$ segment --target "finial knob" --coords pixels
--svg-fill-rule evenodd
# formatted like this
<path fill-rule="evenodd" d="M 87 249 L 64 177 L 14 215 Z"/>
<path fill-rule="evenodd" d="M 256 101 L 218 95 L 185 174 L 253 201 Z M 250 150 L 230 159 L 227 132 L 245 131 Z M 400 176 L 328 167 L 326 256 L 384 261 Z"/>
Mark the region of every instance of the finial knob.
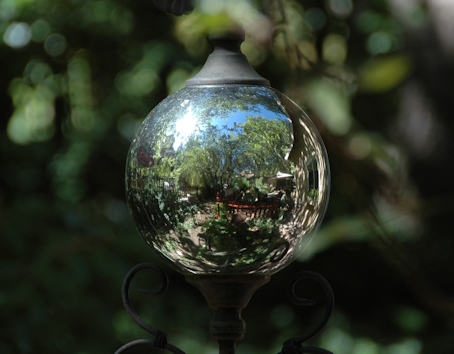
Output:
<path fill-rule="evenodd" d="M 205 64 L 197 75 L 187 81 L 185 86 L 206 85 L 213 85 L 234 84 L 251 85 L 270 86 L 270 82 L 258 74 L 252 67 L 248 61 L 246 56 L 242 53 L 240 47 L 245 38 L 244 30 L 234 30 L 226 33 L 210 35 L 210 42 L 213 43 L 214 49 L 207 59 Z"/>

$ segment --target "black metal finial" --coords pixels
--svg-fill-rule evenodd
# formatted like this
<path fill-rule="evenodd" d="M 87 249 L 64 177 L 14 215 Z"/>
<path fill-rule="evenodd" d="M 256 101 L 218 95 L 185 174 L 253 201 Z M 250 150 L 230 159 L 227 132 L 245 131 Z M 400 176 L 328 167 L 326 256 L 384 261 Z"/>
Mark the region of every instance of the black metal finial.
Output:
<path fill-rule="evenodd" d="M 249 63 L 246 57 L 241 51 L 240 47 L 245 38 L 244 31 L 240 30 L 236 30 L 223 34 L 210 35 L 210 41 L 214 46 L 214 51 L 208 57 L 206 62 L 198 74 L 186 81 L 186 86 L 236 84 L 251 85 L 270 86 L 270 82 L 258 74 Z"/>

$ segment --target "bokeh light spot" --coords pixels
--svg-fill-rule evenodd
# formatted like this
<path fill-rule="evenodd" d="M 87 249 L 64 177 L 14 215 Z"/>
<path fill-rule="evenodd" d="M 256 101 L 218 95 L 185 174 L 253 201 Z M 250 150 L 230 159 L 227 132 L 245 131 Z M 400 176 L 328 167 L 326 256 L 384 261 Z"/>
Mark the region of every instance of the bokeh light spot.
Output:
<path fill-rule="evenodd" d="M 116 7 L 112 12 L 110 16 L 110 20 L 114 28 L 119 32 L 124 35 L 131 33 L 134 27 L 135 23 L 135 18 L 133 12 L 127 8 L 121 7 Z"/>
<path fill-rule="evenodd" d="M 16 12 L 16 0 L 2 0 L 0 3 L 0 21 L 7 21 L 12 18 L 15 14 Z"/>
<path fill-rule="evenodd" d="M 185 85 L 186 80 L 187 80 L 192 77 L 191 75 L 192 73 L 184 68 L 178 68 L 174 70 L 168 75 L 168 76 L 166 80 L 166 85 L 168 88 L 168 93 L 170 94 L 175 92 L 184 87 Z"/>
<path fill-rule="evenodd" d="M 209 15 L 213 16 L 218 15 L 223 11 L 224 11 L 225 5 L 224 1 L 201 0 L 200 0 L 200 5 L 201 11 L 208 15 Z"/>
<path fill-rule="evenodd" d="M 141 120 L 132 114 L 128 113 L 120 117 L 120 118 L 117 123 L 117 128 L 118 130 L 121 134 L 123 136 L 130 141 L 132 141 L 136 132 L 140 126 L 142 122 L 142 118 Z"/>
<path fill-rule="evenodd" d="M 62 54 L 66 50 L 67 44 L 66 40 L 64 36 L 58 33 L 54 33 L 49 36 L 46 40 L 44 44 L 44 47 L 47 53 L 52 56 L 58 56 Z"/>
<path fill-rule="evenodd" d="M 342 36 L 338 34 L 331 34 L 326 36 L 323 42 L 322 51 L 323 55 L 323 59 L 328 63 L 341 65 L 345 62 L 347 55 L 347 46 L 346 39 Z"/>
<path fill-rule="evenodd" d="M 53 136 L 55 129 L 53 122 L 55 114 L 55 110 L 52 102 L 36 98 L 32 98 L 26 105 L 15 110 L 8 123 L 7 130 L 8 137 L 15 143 L 24 145 L 33 142 L 45 141 L 49 139 Z"/>
<path fill-rule="evenodd" d="M 92 4 L 90 8 L 92 12 L 91 15 L 93 22 L 98 23 L 106 22 L 110 19 L 112 10 L 113 10 L 113 3 L 109 1 L 104 1 L 100 0 L 102 1 L 97 1 Z"/>
<path fill-rule="evenodd" d="M 368 61 L 359 72 L 358 81 L 360 89 L 369 92 L 385 92 L 395 88 L 403 82 L 411 73 L 413 69 L 413 64 L 409 57 L 402 55 L 397 55 L 390 57 L 374 57 L 377 59 Z"/>
<path fill-rule="evenodd" d="M 358 160 L 366 158 L 370 153 L 372 149 L 372 143 L 369 137 L 365 134 L 358 134 L 351 138 L 349 144 L 349 155 L 354 159 L 358 159 Z"/>
<path fill-rule="evenodd" d="M 49 35 L 51 31 L 51 28 L 48 22 L 44 20 L 40 19 L 38 19 L 31 25 L 32 33 L 32 41 L 37 42 L 43 42 Z"/>
<path fill-rule="evenodd" d="M 414 338 L 409 338 L 400 343 L 390 345 L 385 349 L 384 353 L 387 354 L 420 354 L 422 349 L 422 345 L 420 341 Z"/>
<path fill-rule="evenodd" d="M 50 75 L 52 75 L 52 70 L 48 64 L 44 62 L 40 59 L 32 59 L 25 68 L 24 73 L 24 78 L 33 84 L 38 84 Z"/>
<path fill-rule="evenodd" d="M 353 348 L 352 354 L 378 354 L 382 353 L 382 352 L 379 345 L 373 341 L 369 339 L 363 338 L 359 338 L 361 339 L 356 339 Z"/>
<path fill-rule="evenodd" d="M 388 33 L 381 31 L 372 34 L 368 37 L 366 46 L 370 54 L 374 55 L 387 52 L 391 49 L 392 43 L 392 39 L 391 37 Z"/>
<path fill-rule="evenodd" d="M 353 9 L 353 4 L 351 0 L 329 0 L 328 3 L 329 8 L 337 17 L 344 18 L 348 17 L 351 13 Z"/>
<path fill-rule="evenodd" d="M 20 49 L 24 47 L 28 44 L 31 39 L 32 35 L 32 30 L 30 26 L 26 23 L 20 22 L 13 22 L 6 30 L 3 37 L 5 43 L 12 48 L 16 49 Z"/>
<path fill-rule="evenodd" d="M 161 84 L 160 78 L 156 74 L 152 69 L 148 68 L 144 68 L 139 70 L 131 72 L 123 72 L 117 75 L 115 83 L 119 91 L 123 94 L 130 96 L 140 97 L 149 94 L 158 88 Z"/>
<path fill-rule="evenodd" d="M 308 10 L 307 10 L 304 17 L 305 19 L 311 26 L 315 31 L 317 31 L 321 29 L 325 26 L 326 22 L 326 16 L 324 12 L 320 9 L 318 8 L 312 8 Z"/>
<path fill-rule="evenodd" d="M 336 135 L 344 135 L 350 130 L 352 123 L 352 119 L 350 111 L 350 103 L 349 98 L 344 91 L 327 81 L 323 80 L 313 80 L 306 85 L 307 102 L 314 113 L 318 115 L 330 132 Z"/>
<path fill-rule="evenodd" d="M 302 63 L 302 67 L 305 69 L 310 69 L 311 67 L 309 63 L 316 63 L 318 59 L 318 55 L 317 50 L 314 43 L 313 43 L 309 41 L 303 41 L 300 43 L 298 43 L 298 47 L 301 52 L 304 56 L 303 62 Z"/>
<path fill-rule="evenodd" d="M 327 328 L 322 334 L 322 341 L 324 347 L 332 348 L 336 348 L 336 353 L 341 354 L 351 354 L 354 342 L 354 341 L 350 334 L 339 328 Z"/>
<path fill-rule="evenodd" d="M 125 202 L 117 199 L 112 198 L 107 201 L 105 206 L 104 208 L 104 212 L 105 214 L 108 219 L 114 222 L 119 223 L 123 221 L 127 218 L 128 214 L 128 209 Z"/>
<path fill-rule="evenodd" d="M 31 81 L 33 84 L 37 84 L 44 80 L 46 77 L 52 74 L 52 71 L 49 65 L 45 63 L 41 62 L 35 65 L 31 71 L 30 76 Z"/>
<path fill-rule="evenodd" d="M 406 306 L 401 306 L 403 307 L 398 308 L 395 315 L 395 321 L 398 325 L 401 328 L 405 331 L 411 333 L 415 333 L 419 332 L 423 330 L 427 323 L 428 319 L 427 315 L 423 312 L 415 308 Z"/>
<path fill-rule="evenodd" d="M 272 311 L 270 315 L 272 320 L 279 328 L 283 328 L 289 325 L 293 322 L 294 318 L 295 317 L 293 311 L 286 305 L 282 304 L 277 306 L 272 310 Z"/>

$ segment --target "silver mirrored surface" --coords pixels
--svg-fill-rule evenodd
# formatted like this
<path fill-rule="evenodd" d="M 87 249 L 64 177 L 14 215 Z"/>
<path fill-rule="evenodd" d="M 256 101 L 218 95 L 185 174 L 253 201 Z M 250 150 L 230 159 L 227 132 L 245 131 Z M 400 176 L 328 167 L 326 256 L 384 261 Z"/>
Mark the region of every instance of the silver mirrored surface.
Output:
<path fill-rule="evenodd" d="M 223 86 L 199 86 L 187 87 L 166 98 L 145 119 L 131 145 L 126 165 L 126 190 L 128 206 L 140 233 L 147 243 L 178 270 L 184 273 L 271 274 L 292 262 L 305 247 L 322 220 L 329 196 L 329 169 L 326 151 L 322 141 L 312 122 L 299 107 L 284 95 L 269 87 L 227 85 Z"/>

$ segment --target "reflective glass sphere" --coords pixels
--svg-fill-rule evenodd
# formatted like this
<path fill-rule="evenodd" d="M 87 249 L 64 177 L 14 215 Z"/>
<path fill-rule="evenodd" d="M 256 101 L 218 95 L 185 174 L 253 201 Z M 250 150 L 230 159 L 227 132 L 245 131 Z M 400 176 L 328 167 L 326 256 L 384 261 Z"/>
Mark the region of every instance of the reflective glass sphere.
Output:
<path fill-rule="evenodd" d="M 126 170 L 126 192 L 128 206 L 138 230 L 148 245 L 180 272 L 187 274 L 273 274 L 293 261 L 304 249 L 320 224 L 326 210 L 329 194 L 330 177 L 327 153 L 317 130 L 307 115 L 289 98 L 272 88 L 265 86 L 228 84 L 189 86 L 169 96 L 150 112 L 139 129 L 129 149 Z"/>

